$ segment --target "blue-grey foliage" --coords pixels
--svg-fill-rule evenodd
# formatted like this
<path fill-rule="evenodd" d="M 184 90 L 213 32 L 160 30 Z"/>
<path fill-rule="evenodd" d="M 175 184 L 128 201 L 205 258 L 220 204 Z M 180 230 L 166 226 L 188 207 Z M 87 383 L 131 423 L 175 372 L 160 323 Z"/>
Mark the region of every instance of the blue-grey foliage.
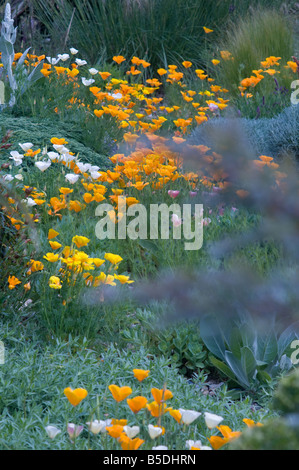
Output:
<path fill-rule="evenodd" d="M 225 131 L 225 129 L 230 130 L 234 127 L 243 134 L 245 142 L 247 140 L 255 155 L 265 155 L 274 157 L 278 157 L 287 154 L 291 154 L 295 156 L 299 159 L 299 105 L 294 105 L 287 108 L 281 113 L 275 117 L 271 118 L 263 118 L 254 120 L 245 118 L 214 118 L 195 129 L 191 136 L 189 143 L 196 145 L 201 144 L 209 146 L 213 146 L 213 135 L 219 130 Z"/>

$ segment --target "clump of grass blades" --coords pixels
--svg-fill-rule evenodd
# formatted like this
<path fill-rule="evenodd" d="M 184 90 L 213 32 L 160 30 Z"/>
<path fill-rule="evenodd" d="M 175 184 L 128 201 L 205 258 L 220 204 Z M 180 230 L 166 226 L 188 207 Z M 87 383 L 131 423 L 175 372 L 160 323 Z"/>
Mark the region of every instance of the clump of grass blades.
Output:
<path fill-rule="evenodd" d="M 252 75 L 252 71 L 260 68 L 260 62 L 271 56 L 281 57 L 284 62 L 290 60 L 293 53 L 294 41 L 292 28 L 288 18 L 282 15 L 279 11 L 272 9 L 258 10 L 253 10 L 244 18 L 239 20 L 237 25 L 232 23 L 227 32 L 227 39 L 220 45 L 221 50 L 228 50 L 234 58 L 234 60 L 223 61 L 219 73 L 221 82 L 234 94 L 239 95 L 239 90 L 240 80 L 244 78 Z M 274 93 L 272 88 L 269 93 Z M 283 83 L 279 85 L 287 85 Z"/>
<path fill-rule="evenodd" d="M 222 32 L 226 22 L 230 17 L 235 17 L 246 12 L 250 5 L 259 5 L 261 0 L 237 2 L 235 6 L 230 0 L 213 1 L 199 0 L 176 0 L 174 9 L 173 0 L 103 0 L 62 0 L 55 2 L 48 0 L 34 0 L 35 16 L 45 25 L 51 37 L 51 42 L 60 48 L 67 45 L 75 47 L 93 63 L 109 60 L 118 53 L 124 55 L 128 60 L 135 55 L 150 61 L 154 68 L 188 59 L 199 65 L 202 60 L 202 54 L 211 39 L 216 39 L 217 32 Z M 203 30 L 203 25 L 215 30 L 214 38 L 206 35 Z M 274 1 L 263 0 L 261 4 L 282 4 L 279 0 Z"/>

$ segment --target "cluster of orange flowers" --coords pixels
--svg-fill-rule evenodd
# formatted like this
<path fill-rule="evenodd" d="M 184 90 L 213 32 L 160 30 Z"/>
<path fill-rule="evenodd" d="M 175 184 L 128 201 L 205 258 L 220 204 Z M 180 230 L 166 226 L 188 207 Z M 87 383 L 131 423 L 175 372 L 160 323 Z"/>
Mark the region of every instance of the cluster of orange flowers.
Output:
<path fill-rule="evenodd" d="M 173 398 L 173 393 L 164 386 L 163 389 L 151 388 L 151 394 L 154 400 L 149 403 L 147 398 L 141 394 L 132 398 L 128 398 L 133 392 L 132 388 L 128 386 L 124 386 L 120 387 L 112 383 L 108 388 L 111 393 L 114 400 L 118 403 L 126 401 L 129 408 L 136 415 L 143 410 L 146 410 L 152 417 L 157 418 L 157 424 L 153 425 L 149 423 L 148 428 L 149 435 L 152 440 L 160 436 L 164 436 L 167 431 L 167 427 L 162 426 L 162 418 L 167 412 L 180 425 L 189 426 L 202 414 L 196 411 L 180 409 L 174 409 L 166 404 L 167 401 Z M 92 421 L 87 423 L 89 430 L 94 434 L 101 432 L 107 432 L 109 436 L 117 440 L 123 450 L 138 450 L 145 440 L 135 436 L 140 432 L 139 426 L 128 426 L 128 419 L 114 419 L 106 421 Z M 220 416 L 209 413 L 205 413 L 205 420 L 206 424 L 209 429 L 217 428 L 223 436 L 213 435 L 208 439 L 213 449 L 217 450 L 241 435 L 240 431 L 232 431 L 227 425 L 219 425 L 223 418 Z M 88 395 L 87 389 L 81 388 L 73 389 L 68 386 L 64 391 L 65 396 L 74 407 L 78 406 Z M 142 369 L 133 369 L 134 377 L 140 382 L 146 379 L 151 371 Z M 191 450 L 205 450 L 210 448 L 206 446 L 202 446 L 200 441 L 186 441 Z M 261 422 L 256 424 L 252 419 L 243 419 L 243 422 L 249 427 L 262 426 Z M 166 445 L 159 448 L 166 450 Z"/>
<path fill-rule="evenodd" d="M 134 56 L 126 73 L 128 80 L 112 78 L 112 73 L 91 68 L 87 71 L 84 67 L 88 62 L 73 58 L 66 54 L 59 54 L 57 60 L 47 57 L 28 54 L 25 63 L 28 67 L 35 67 L 46 59 L 41 68 L 41 73 L 56 86 L 72 86 L 72 95 L 67 106 L 71 109 L 81 107 L 85 109 L 88 114 L 92 113 L 101 119 L 106 115 L 113 117 L 120 128 L 136 131 L 153 133 L 160 130 L 165 122 L 167 126 L 172 127 L 176 126 L 181 133 L 186 133 L 188 127 L 192 124 L 199 125 L 209 119 L 216 109 L 222 110 L 227 106 L 228 100 L 223 99 L 220 95 L 229 91 L 213 84 L 214 80 L 203 69 L 195 69 L 195 73 L 200 82 L 201 91 L 189 90 L 183 82 L 186 72 L 189 78 L 191 76 L 193 63 L 189 61 L 182 61 L 183 70 L 179 70 L 178 65 L 169 65 L 167 69 L 161 68 L 156 71 L 161 79 L 153 78 L 143 79 L 143 72 L 151 63 Z M 181 91 L 181 104 L 172 106 L 162 105 L 163 97 L 153 96 L 167 83 L 178 87 Z M 92 107 L 84 98 L 85 94 L 80 92 L 87 86 L 94 98 Z M 118 66 L 127 60 L 122 56 L 115 56 L 113 60 Z M 58 104 L 53 103 L 55 111 L 59 113 L 61 111 Z M 15 64 L 23 54 L 19 53 L 15 55 Z M 218 65 L 220 60 L 212 59 L 213 64 Z M 61 59 L 66 65 L 61 66 L 57 65 Z M 175 118 L 169 119 L 170 114 L 175 114 Z M 84 70 L 84 77 L 80 69 Z M 205 89 L 202 82 L 206 83 Z M 136 67 L 142 67 L 142 71 Z M 192 105 L 186 108 L 186 104 Z M 189 117 L 185 117 L 187 111 Z M 212 31 L 207 28 L 208 32 Z M 220 51 L 224 53 L 228 51 Z"/>
<path fill-rule="evenodd" d="M 254 88 L 260 82 L 265 78 L 266 74 L 272 76 L 276 74 L 280 74 L 280 70 L 273 68 L 280 66 L 281 57 L 270 56 L 263 61 L 259 62 L 262 68 L 257 70 L 253 70 L 253 75 L 247 78 L 244 78 L 241 82 L 239 89 L 241 93 L 241 96 L 244 96 L 244 92 L 249 88 Z M 298 67 L 296 62 L 292 61 L 288 61 L 284 68 L 292 70 L 293 73 L 298 73 Z M 248 93 L 247 92 L 246 97 L 252 97 L 252 94 Z"/>

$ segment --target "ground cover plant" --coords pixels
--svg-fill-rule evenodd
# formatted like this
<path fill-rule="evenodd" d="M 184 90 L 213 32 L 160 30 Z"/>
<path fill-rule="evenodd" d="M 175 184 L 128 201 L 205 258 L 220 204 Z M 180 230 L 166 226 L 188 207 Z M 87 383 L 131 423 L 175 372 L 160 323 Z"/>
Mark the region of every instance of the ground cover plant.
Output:
<path fill-rule="evenodd" d="M 292 430 L 286 439 L 287 409 L 271 403 L 281 377 L 289 373 L 290 394 L 296 395 L 296 350 L 299 333 L 297 312 L 298 242 L 298 152 L 297 111 L 292 84 L 298 79 L 299 67 L 294 51 L 291 18 L 280 13 L 259 10 L 241 19 L 239 7 L 223 3 L 223 13 L 216 1 L 209 11 L 198 1 L 187 43 L 165 33 L 177 27 L 182 35 L 181 8 L 195 8 L 194 2 L 180 3 L 160 37 L 151 23 L 158 13 L 166 22 L 167 2 L 159 2 L 165 16 L 145 2 L 143 7 L 121 2 L 136 23 L 117 19 L 121 11 L 98 2 L 87 2 L 83 11 L 76 2 L 64 2 L 65 17 L 52 15 L 47 34 L 54 28 L 68 29 L 63 44 L 52 42 L 52 55 L 41 50 L 14 50 L 18 42 L 9 4 L 5 8 L 0 40 L 1 76 L 4 86 L 0 115 L 0 235 L 0 386 L 0 449 L 198 450 L 257 447 L 272 447 L 271 422 L 281 425 L 281 448 L 288 441 L 297 446 Z M 108 44 L 109 29 L 97 38 L 91 15 L 106 24 L 106 18 L 120 28 Z M 153 208 L 163 204 L 169 209 L 164 227 L 162 221 L 153 237 Z M 272 37 L 273 21 L 285 41 L 268 42 L 273 49 L 257 49 L 262 39 Z M 143 43 L 136 44 L 137 24 L 148 28 Z M 90 36 L 78 32 L 86 20 L 91 23 Z M 234 36 L 226 14 L 239 21 Z M 228 35 L 220 35 L 219 18 L 225 19 Z M 53 3 L 35 2 L 46 7 L 44 15 L 50 14 Z M 156 54 L 163 42 L 163 57 Z M 202 46 L 203 55 L 194 53 Z M 276 438 L 272 448 L 280 447 Z M 91 45 L 101 43 L 101 50 Z"/>

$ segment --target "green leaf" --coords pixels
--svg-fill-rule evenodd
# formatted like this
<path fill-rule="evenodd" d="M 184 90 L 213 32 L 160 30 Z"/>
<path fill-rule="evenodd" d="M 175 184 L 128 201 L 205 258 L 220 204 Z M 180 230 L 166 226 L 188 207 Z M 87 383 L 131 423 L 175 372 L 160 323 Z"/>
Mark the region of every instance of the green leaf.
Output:
<path fill-rule="evenodd" d="M 228 366 L 223 362 L 214 357 L 215 356 L 210 356 L 210 360 L 213 365 L 214 366 L 219 369 L 222 373 L 232 380 L 237 383 L 238 382 L 235 375 L 234 374 Z"/>
<path fill-rule="evenodd" d="M 265 362 L 269 364 L 274 361 L 277 356 L 278 350 L 276 334 L 272 328 L 267 335 L 266 337 L 259 337 L 258 339 L 258 343 L 257 354 L 259 361 Z"/>
<path fill-rule="evenodd" d="M 242 338 L 239 328 L 233 328 L 231 332 L 229 345 L 230 349 L 236 358 L 241 359 L 241 349 L 243 345 Z"/>
<path fill-rule="evenodd" d="M 247 347 L 243 347 L 241 350 L 241 363 L 244 370 L 249 380 L 253 379 L 254 375 L 256 371 L 257 365 L 255 358 L 251 350 Z"/>
<path fill-rule="evenodd" d="M 241 361 L 234 357 L 234 355 L 229 351 L 225 351 L 225 359 L 227 363 L 235 375 L 239 384 L 245 388 L 249 388 L 250 386 L 246 372 L 242 365 Z"/>
<path fill-rule="evenodd" d="M 299 320 L 291 325 L 285 330 L 282 333 L 279 338 L 277 343 L 278 347 L 278 358 L 279 358 L 284 354 L 286 350 L 290 345 L 292 341 L 299 338 Z"/>
<path fill-rule="evenodd" d="M 271 381 L 271 377 L 267 372 L 263 371 L 258 371 L 257 376 L 258 380 L 262 382 L 266 383 Z"/>
<path fill-rule="evenodd" d="M 225 346 L 220 328 L 217 320 L 213 317 L 206 315 L 201 319 L 200 324 L 200 334 L 203 341 L 212 354 L 223 360 L 226 358 L 224 356 L 225 352 Z"/>
<path fill-rule="evenodd" d="M 28 90 L 31 86 L 33 84 L 38 80 L 42 78 L 44 76 L 39 72 L 42 70 L 44 61 L 43 63 L 43 61 L 37 65 L 27 78 L 25 82 L 20 91 L 21 93 L 22 94 Z"/>

